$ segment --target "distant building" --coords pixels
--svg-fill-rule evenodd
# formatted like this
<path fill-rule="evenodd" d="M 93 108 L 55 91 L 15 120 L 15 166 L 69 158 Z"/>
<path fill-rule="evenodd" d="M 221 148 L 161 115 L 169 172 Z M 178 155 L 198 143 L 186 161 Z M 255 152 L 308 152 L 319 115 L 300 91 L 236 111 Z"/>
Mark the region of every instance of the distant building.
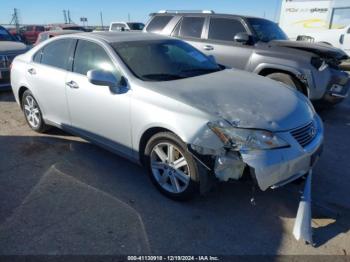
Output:
<path fill-rule="evenodd" d="M 279 25 L 287 34 L 291 39 L 295 39 L 299 35 L 307 35 L 310 33 L 322 31 L 330 29 L 338 29 L 345 28 L 350 25 L 350 0 L 282 0 L 281 12 L 280 16 Z"/>

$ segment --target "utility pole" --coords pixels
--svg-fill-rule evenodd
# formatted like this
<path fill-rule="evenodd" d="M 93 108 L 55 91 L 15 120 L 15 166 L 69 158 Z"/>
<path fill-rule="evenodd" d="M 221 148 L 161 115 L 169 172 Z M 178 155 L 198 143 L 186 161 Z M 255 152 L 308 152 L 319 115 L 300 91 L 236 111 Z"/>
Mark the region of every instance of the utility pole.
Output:
<path fill-rule="evenodd" d="M 71 24 L 72 22 L 70 15 L 70 10 L 66 11 L 68 12 L 68 23 Z"/>
<path fill-rule="evenodd" d="M 64 20 L 65 24 L 69 23 L 67 21 L 67 12 L 68 11 L 64 10 L 63 9 Z"/>
<path fill-rule="evenodd" d="M 14 24 L 16 27 L 16 31 L 18 34 L 20 26 L 19 20 L 19 16 L 18 12 L 19 13 L 17 8 L 14 8 L 14 12 L 12 16 L 12 18 L 9 24 Z"/>
<path fill-rule="evenodd" d="M 100 16 L 102 31 L 104 28 L 103 21 L 103 17 L 102 12 L 100 12 Z"/>
<path fill-rule="evenodd" d="M 128 13 L 128 22 L 130 22 L 130 13 Z"/>

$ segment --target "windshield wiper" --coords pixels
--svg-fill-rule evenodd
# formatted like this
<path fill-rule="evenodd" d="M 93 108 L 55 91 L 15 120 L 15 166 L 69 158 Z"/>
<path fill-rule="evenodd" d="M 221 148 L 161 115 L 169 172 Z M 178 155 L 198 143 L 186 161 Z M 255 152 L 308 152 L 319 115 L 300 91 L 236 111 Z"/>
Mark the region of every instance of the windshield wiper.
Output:
<path fill-rule="evenodd" d="M 150 74 L 142 75 L 141 77 L 145 79 L 152 80 L 171 80 L 182 79 L 185 77 L 180 75 L 174 74 L 170 74 L 160 73 L 158 74 Z"/>
<path fill-rule="evenodd" d="M 196 68 L 192 69 L 183 70 L 179 73 L 183 74 L 185 73 L 186 74 L 191 73 L 195 74 L 199 74 L 203 73 L 203 74 L 207 73 L 211 73 L 215 72 L 220 71 L 220 68 L 214 68 L 216 69 L 212 68 L 210 69 L 208 68 Z"/>

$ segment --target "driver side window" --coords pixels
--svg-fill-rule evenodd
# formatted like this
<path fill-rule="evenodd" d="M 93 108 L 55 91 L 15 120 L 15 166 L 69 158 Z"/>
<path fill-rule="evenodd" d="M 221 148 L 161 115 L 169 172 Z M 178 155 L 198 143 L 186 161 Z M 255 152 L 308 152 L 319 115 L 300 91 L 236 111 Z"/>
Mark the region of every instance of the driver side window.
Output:
<path fill-rule="evenodd" d="M 209 31 L 208 38 L 209 39 L 224 41 L 231 41 L 231 43 L 234 39 L 234 36 L 239 33 L 245 33 L 247 32 L 245 28 L 242 23 L 238 20 L 237 19 L 219 18 L 211 18 L 210 21 Z"/>
<path fill-rule="evenodd" d="M 95 43 L 89 41 L 83 40 L 79 40 L 76 48 L 73 67 L 73 72 L 84 75 L 86 75 L 88 71 L 97 69 L 102 70 L 109 71 L 115 74 L 116 76 L 120 75 L 118 71 L 115 67 L 109 56 L 103 48 L 99 45 Z"/>

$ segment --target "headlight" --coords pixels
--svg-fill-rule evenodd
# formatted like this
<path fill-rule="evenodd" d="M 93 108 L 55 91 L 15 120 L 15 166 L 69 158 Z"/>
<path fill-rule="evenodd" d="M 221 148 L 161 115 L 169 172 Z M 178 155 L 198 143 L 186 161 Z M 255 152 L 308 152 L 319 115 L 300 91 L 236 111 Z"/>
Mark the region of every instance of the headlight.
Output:
<path fill-rule="evenodd" d="M 0 69 L 7 69 L 8 67 L 8 57 L 5 55 L 0 55 Z"/>
<path fill-rule="evenodd" d="M 275 134 L 269 131 L 252 129 L 236 128 L 229 125 L 222 121 L 217 122 L 212 122 L 208 123 L 208 127 L 215 133 L 224 144 L 226 146 L 231 147 L 235 150 L 261 150 L 281 148 L 287 147 L 290 145 L 281 138 L 280 138 Z"/>
<path fill-rule="evenodd" d="M 311 63 L 317 70 L 321 71 L 327 67 L 328 66 L 326 62 L 326 61 L 319 57 L 312 57 L 311 59 Z"/>

